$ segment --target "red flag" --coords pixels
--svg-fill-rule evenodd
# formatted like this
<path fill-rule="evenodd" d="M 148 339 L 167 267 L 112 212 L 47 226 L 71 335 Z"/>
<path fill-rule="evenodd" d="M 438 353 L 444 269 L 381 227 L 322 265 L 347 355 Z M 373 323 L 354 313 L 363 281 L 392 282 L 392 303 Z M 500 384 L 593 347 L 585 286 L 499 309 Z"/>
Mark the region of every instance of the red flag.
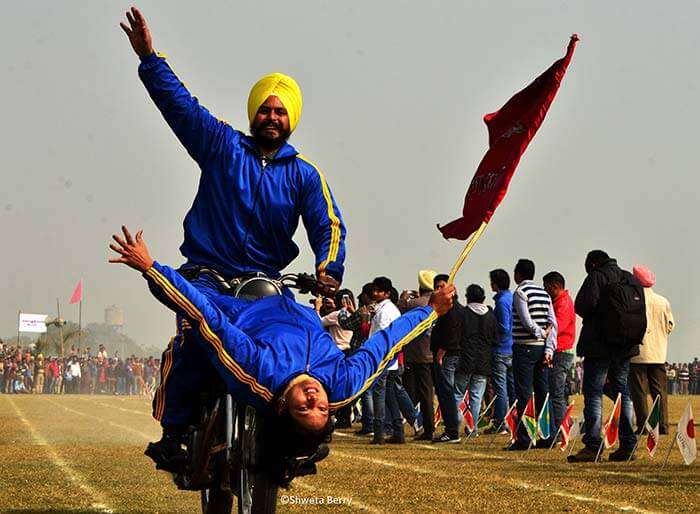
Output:
<path fill-rule="evenodd" d="M 571 416 L 573 410 L 574 404 L 573 402 L 568 405 L 567 409 L 565 412 L 560 428 L 560 432 L 562 437 L 561 442 L 561 448 L 564 449 L 567 447 L 570 437 L 570 432 L 574 422 Z"/>
<path fill-rule="evenodd" d="M 466 428 L 469 432 L 474 432 L 475 428 L 475 424 L 473 416 L 468 406 L 465 408 L 463 416 L 465 422 Z"/>
<path fill-rule="evenodd" d="M 505 417 L 505 422 L 511 434 L 511 442 L 513 443 L 517 441 L 517 435 L 518 415 L 516 407 L 517 405 L 517 400 L 515 400 Z"/>
<path fill-rule="evenodd" d="M 441 420 L 442 420 L 440 407 L 438 405 L 438 409 L 437 407 L 435 415 L 434 423 L 436 426 L 440 424 Z"/>
<path fill-rule="evenodd" d="M 621 395 L 619 392 L 617 398 L 613 406 L 613 410 L 609 419 L 604 428 L 604 443 L 606 448 L 612 447 L 618 441 L 619 429 L 619 421 L 621 413 Z"/>
<path fill-rule="evenodd" d="M 466 194 L 462 217 L 438 228 L 446 239 L 451 238 L 465 240 L 484 222 L 488 222 L 505 196 L 509 183 L 522 155 L 542 123 L 555 96 L 574 52 L 578 37 L 575 33 L 571 38 L 565 56 L 557 61 L 534 81 L 514 96 L 499 110 L 483 116 L 489 133 L 489 149 L 480 164 Z"/>
<path fill-rule="evenodd" d="M 70 304 L 74 304 L 82 301 L 83 297 L 83 285 L 82 278 L 78 283 L 71 297 L 69 302 Z"/>

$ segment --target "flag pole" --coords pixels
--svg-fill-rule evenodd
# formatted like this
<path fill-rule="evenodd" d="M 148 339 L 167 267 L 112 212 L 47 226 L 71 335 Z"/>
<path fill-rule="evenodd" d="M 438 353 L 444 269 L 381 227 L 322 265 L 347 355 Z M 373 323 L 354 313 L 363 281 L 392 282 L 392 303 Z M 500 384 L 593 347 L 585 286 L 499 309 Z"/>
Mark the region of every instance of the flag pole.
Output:
<path fill-rule="evenodd" d="M 618 395 L 613 405 L 613 408 L 611 412 L 609 420 L 606 426 L 609 426 L 613 418 L 615 411 L 615 406 L 617 405 L 617 401 L 620 400 L 621 402 L 621 393 L 618 393 Z M 600 444 L 596 458 L 594 462 L 595 463 L 597 463 L 602 451 L 602 448 L 605 441 L 606 434 L 604 433 Z"/>
<path fill-rule="evenodd" d="M 671 452 L 676 443 L 677 439 L 678 431 L 678 426 L 677 426 L 672 439 L 661 468 L 662 472 L 665 467 L 669 458 Z"/>
<path fill-rule="evenodd" d="M 462 252 L 455 263 L 450 273 L 448 283 L 453 284 L 457 273 L 472 250 L 476 243 L 483 233 L 488 223 L 483 220 L 478 229 L 471 236 Z"/>
<path fill-rule="evenodd" d="M 485 414 L 491 407 L 495 401 L 498 396 L 499 395 L 494 395 L 494 396 L 490 403 L 486 406 L 484 410 L 482 410 L 478 419 L 476 423 L 476 427 L 478 430 L 478 425 L 480 421 L 481 421 Z"/>
<path fill-rule="evenodd" d="M 551 445 L 550 446 L 549 450 L 552 450 L 555 444 L 556 444 L 557 438 L 559 434 L 561 431 L 561 425 L 560 425 L 554 437 Z"/>
<path fill-rule="evenodd" d="M 64 356 L 64 351 L 63 328 L 63 323 L 61 322 L 60 311 L 60 307 L 59 298 L 56 299 L 57 307 L 57 317 L 59 332 L 60 344 L 61 358 L 65 357 Z"/>
<path fill-rule="evenodd" d="M 81 299 L 79 303 L 79 321 L 78 342 L 78 350 L 79 352 L 81 347 L 82 331 L 82 296 Z"/>
<path fill-rule="evenodd" d="M 569 451 L 567 455 L 567 457 L 571 455 L 575 446 L 579 434 L 577 432 L 570 444 Z M 580 422 L 577 417 L 576 419 L 576 423 L 580 423 Z M 580 434 L 580 426 L 579 428 L 579 432 Z"/>
<path fill-rule="evenodd" d="M 491 448 L 504 424 L 505 424 L 505 419 L 509 416 L 512 411 L 512 409 L 516 407 L 517 405 L 517 399 L 516 399 L 507 411 L 504 417 L 491 440 L 491 441 L 488 446 L 489 450 Z M 512 435 L 511 433 L 511 437 L 512 439 Z"/>
<path fill-rule="evenodd" d="M 642 426 L 644 430 L 645 429 L 648 421 L 659 398 L 658 394 L 655 398 L 650 410 Z M 634 446 L 631 453 L 627 460 L 628 464 L 635 453 L 642 435 L 641 432 L 637 438 Z M 646 398 L 645 401 L 646 403 Z"/>

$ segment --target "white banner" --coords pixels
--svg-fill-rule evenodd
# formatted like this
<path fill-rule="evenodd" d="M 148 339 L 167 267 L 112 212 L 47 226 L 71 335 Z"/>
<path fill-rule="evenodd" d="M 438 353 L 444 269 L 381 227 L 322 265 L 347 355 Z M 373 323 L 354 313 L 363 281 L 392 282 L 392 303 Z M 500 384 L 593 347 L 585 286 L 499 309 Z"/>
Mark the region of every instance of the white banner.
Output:
<path fill-rule="evenodd" d="M 19 318 L 19 331 L 22 332 L 43 333 L 47 332 L 46 321 L 48 315 L 38 314 L 20 313 Z"/>

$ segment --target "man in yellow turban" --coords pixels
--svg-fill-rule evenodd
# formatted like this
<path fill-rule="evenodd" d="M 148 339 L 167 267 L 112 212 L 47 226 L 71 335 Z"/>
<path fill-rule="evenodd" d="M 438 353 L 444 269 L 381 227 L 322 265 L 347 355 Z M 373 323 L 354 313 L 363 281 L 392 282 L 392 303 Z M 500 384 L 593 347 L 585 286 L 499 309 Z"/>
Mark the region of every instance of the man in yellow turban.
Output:
<path fill-rule="evenodd" d="M 292 238 L 302 219 L 315 257 L 315 270 L 319 279 L 337 287 L 343 278 L 345 251 L 345 229 L 339 209 L 322 172 L 286 141 L 299 123 L 302 107 L 302 96 L 298 84 L 288 75 L 273 73 L 262 78 L 251 89 L 247 107 L 251 136 L 247 135 L 214 116 L 193 97 L 173 72 L 163 56 L 155 53 L 151 33 L 141 12 L 134 7 L 126 14 L 127 22 L 120 23 L 140 61 L 139 76 L 165 120 L 201 170 L 201 180 L 192 206 L 184 221 L 184 241 L 180 249 L 187 261 L 180 271 L 194 287 L 215 303 L 224 292 L 199 272 L 204 268 L 214 270 L 228 282 L 259 273 L 275 278 L 298 256 L 299 250 Z M 158 444 L 165 458 L 177 457 L 182 437 L 188 425 L 196 421 L 198 394 L 214 371 L 203 356 L 198 344 L 182 344 L 183 340 L 199 337 L 192 327 L 178 318 L 178 332 L 163 357 L 162 383 L 154 398 L 154 415 L 164 427 L 164 438 Z"/>

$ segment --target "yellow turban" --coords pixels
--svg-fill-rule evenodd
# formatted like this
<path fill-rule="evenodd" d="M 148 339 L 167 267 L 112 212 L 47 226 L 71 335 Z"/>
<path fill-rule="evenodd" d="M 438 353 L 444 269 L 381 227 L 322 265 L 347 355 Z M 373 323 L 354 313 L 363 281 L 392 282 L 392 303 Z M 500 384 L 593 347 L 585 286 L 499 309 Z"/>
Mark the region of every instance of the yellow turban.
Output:
<path fill-rule="evenodd" d="M 266 101 L 269 96 L 276 96 L 282 103 L 286 109 L 288 114 L 290 125 L 290 131 L 294 131 L 300 118 L 302 109 L 302 97 L 300 88 L 294 79 L 286 75 L 279 73 L 272 73 L 261 78 L 251 89 L 248 100 L 248 116 L 251 123 L 256 115 L 259 108 Z"/>

